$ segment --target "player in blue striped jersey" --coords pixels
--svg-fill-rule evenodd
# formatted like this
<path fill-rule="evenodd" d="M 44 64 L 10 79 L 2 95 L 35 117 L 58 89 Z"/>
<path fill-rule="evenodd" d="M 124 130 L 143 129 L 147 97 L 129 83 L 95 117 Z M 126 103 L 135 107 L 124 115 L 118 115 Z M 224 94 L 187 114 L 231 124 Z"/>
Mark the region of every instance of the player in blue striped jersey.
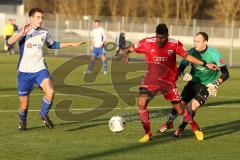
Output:
<path fill-rule="evenodd" d="M 69 42 L 67 43 L 57 42 L 51 39 L 48 31 L 41 27 L 43 20 L 43 11 L 38 8 L 34 8 L 29 11 L 29 17 L 30 23 L 21 28 L 18 33 L 14 34 L 8 41 L 7 43 L 11 45 L 16 44 L 14 43 L 19 42 L 19 46 L 20 56 L 18 64 L 18 93 L 20 101 L 19 112 L 20 121 L 19 126 L 19 130 L 26 130 L 27 118 L 29 100 L 29 96 L 35 84 L 42 88 L 45 94 L 42 101 L 41 110 L 39 115 L 45 125 L 49 128 L 53 128 L 54 126 L 48 116 L 48 113 L 51 107 L 54 96 L 54 91 L 53 84 L 48 71 L 43 55 L 44 54 L 43 49 L 45 43 L 49 49 L 58 49 L 72 46 L 76 47 L 86 42 Z"/>

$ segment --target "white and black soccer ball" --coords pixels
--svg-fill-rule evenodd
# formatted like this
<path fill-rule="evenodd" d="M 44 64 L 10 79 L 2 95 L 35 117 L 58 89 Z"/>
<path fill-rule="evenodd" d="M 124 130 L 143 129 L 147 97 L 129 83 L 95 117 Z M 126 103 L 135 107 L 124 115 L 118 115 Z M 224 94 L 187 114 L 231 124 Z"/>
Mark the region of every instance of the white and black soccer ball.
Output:
<path fill-rule="evenodd" d="M 111 131 L 116 133 L 121 132 L 123 131 L 126 125 L 125 118 L 122 116 L 116 116 L 112 117 L 109 121 L 109 128 Z"/>

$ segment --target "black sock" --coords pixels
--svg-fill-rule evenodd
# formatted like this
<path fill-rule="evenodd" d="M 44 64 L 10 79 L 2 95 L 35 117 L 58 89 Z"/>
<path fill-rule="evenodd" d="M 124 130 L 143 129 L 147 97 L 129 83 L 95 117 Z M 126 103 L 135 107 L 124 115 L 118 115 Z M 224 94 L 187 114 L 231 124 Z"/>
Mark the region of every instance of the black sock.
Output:
<path fill-rule="evenodd" d="M 168 119 L 166 123 L 167 127 L 171 127 L 170 126 L 176 118 L 178 115 L 177 111 L 176 111 L 174 107 L 169 114 Z"/>
<path fill-rule="evenodd" d="M 95 65 L 95 61 L 91 60 L 90 61 L 88 67 L 87 71 L 88 70 L 89 71 L 93 71 L 94 65 Z"/>
<path fill-rule="evenodd" d="M 179 127 L 180 128 L 182 129 L 180 130 L 184 130 L 188 124 L 184 119 L 182 123 Z M 191 109 L 192 108 L 189 109 L 188 107 L 188 110 L 190 113 L 193 119 L 195 116 L 196 112 Z"/>
<path fill-rule="evenodd" d="M 182 130 L 186 129 L 184 128 L 189 124 L 185 121 L 183 121 L 181 125 L 178 127 Z"/>
<path fill-rule="evenodd" d="M 192 118 L 194 118 L 196 113 L 194 110 L 192 113 Z"/>

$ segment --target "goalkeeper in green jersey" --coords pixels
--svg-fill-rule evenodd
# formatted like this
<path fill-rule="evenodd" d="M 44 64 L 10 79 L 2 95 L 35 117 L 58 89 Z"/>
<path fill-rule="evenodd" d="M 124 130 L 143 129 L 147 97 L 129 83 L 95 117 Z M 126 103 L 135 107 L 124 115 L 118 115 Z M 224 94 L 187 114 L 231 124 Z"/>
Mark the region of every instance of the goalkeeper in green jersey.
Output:
<path fill-rule="evenodd" d="M 188 81 L 187 85 L 185 86 L 181 95 L 181 98 L 183 105 L 187 105 L 187 110 L 191 113 L 192 117 L 194 117 L 197 109 L 204 104 L 209 96 L 216 96 L 219 85 L 229 78 L 229 73 L 225 63 L 222 56 L 216 49 L 207 46 L 208 41 L 208 37 L 207 33 L 203 32 L 198 32 L 195 37 L 194 42 L 194 47 L 188 51 L 191 55 L 199 59 L 208 63 L 214 63 L 220 67 L 221 76 L 218 70 L 210 70 L 202 66 L 191 63 L 191 69 L 191 73 L 184 73 L 185 68 L 190 64 L 188 61 L 182 60 L 178 69 L 179 71 L 179 75 L 184 81 Z M 173 122 L 176 118 L 178 114 L 174 108 L 169 114 L 167 122 L 158 130 L 163 133 L 167 131 L 168 129 L 173 128 Z M 177 137 L 181 137 L 181 135 L 188 123 L 183 119 L 182 124 L 178 128 L 175 134 Z M 203 134 L 199 135 L 195 135 L 198 140 L 203 140 Z"/>

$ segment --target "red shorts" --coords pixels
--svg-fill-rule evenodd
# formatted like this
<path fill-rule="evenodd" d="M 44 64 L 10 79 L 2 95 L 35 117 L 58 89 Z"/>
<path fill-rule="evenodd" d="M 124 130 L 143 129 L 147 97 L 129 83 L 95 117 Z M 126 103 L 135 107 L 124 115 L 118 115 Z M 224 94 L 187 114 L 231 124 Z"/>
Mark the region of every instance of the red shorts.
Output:
<path fill-rule="evenodd" d="M 147 94 L 152 98 L 157 95 L 158 91 L 159 92 L 163 95 L 166 100 L 171 101 L 180 101 L 181 99 L 180 93 L 177 87 L 175 82 L 169 82 L 162 80 L 158 80 L 158 82 L 157 84 L 151 83 L 146 83 L 148 82 L 143 80 L 142 84 L 140 86 L 140 95 L 141 93 L 145 93 Z M 150 94 L 146 93 L 148 92 L 152 93 Z"/>

